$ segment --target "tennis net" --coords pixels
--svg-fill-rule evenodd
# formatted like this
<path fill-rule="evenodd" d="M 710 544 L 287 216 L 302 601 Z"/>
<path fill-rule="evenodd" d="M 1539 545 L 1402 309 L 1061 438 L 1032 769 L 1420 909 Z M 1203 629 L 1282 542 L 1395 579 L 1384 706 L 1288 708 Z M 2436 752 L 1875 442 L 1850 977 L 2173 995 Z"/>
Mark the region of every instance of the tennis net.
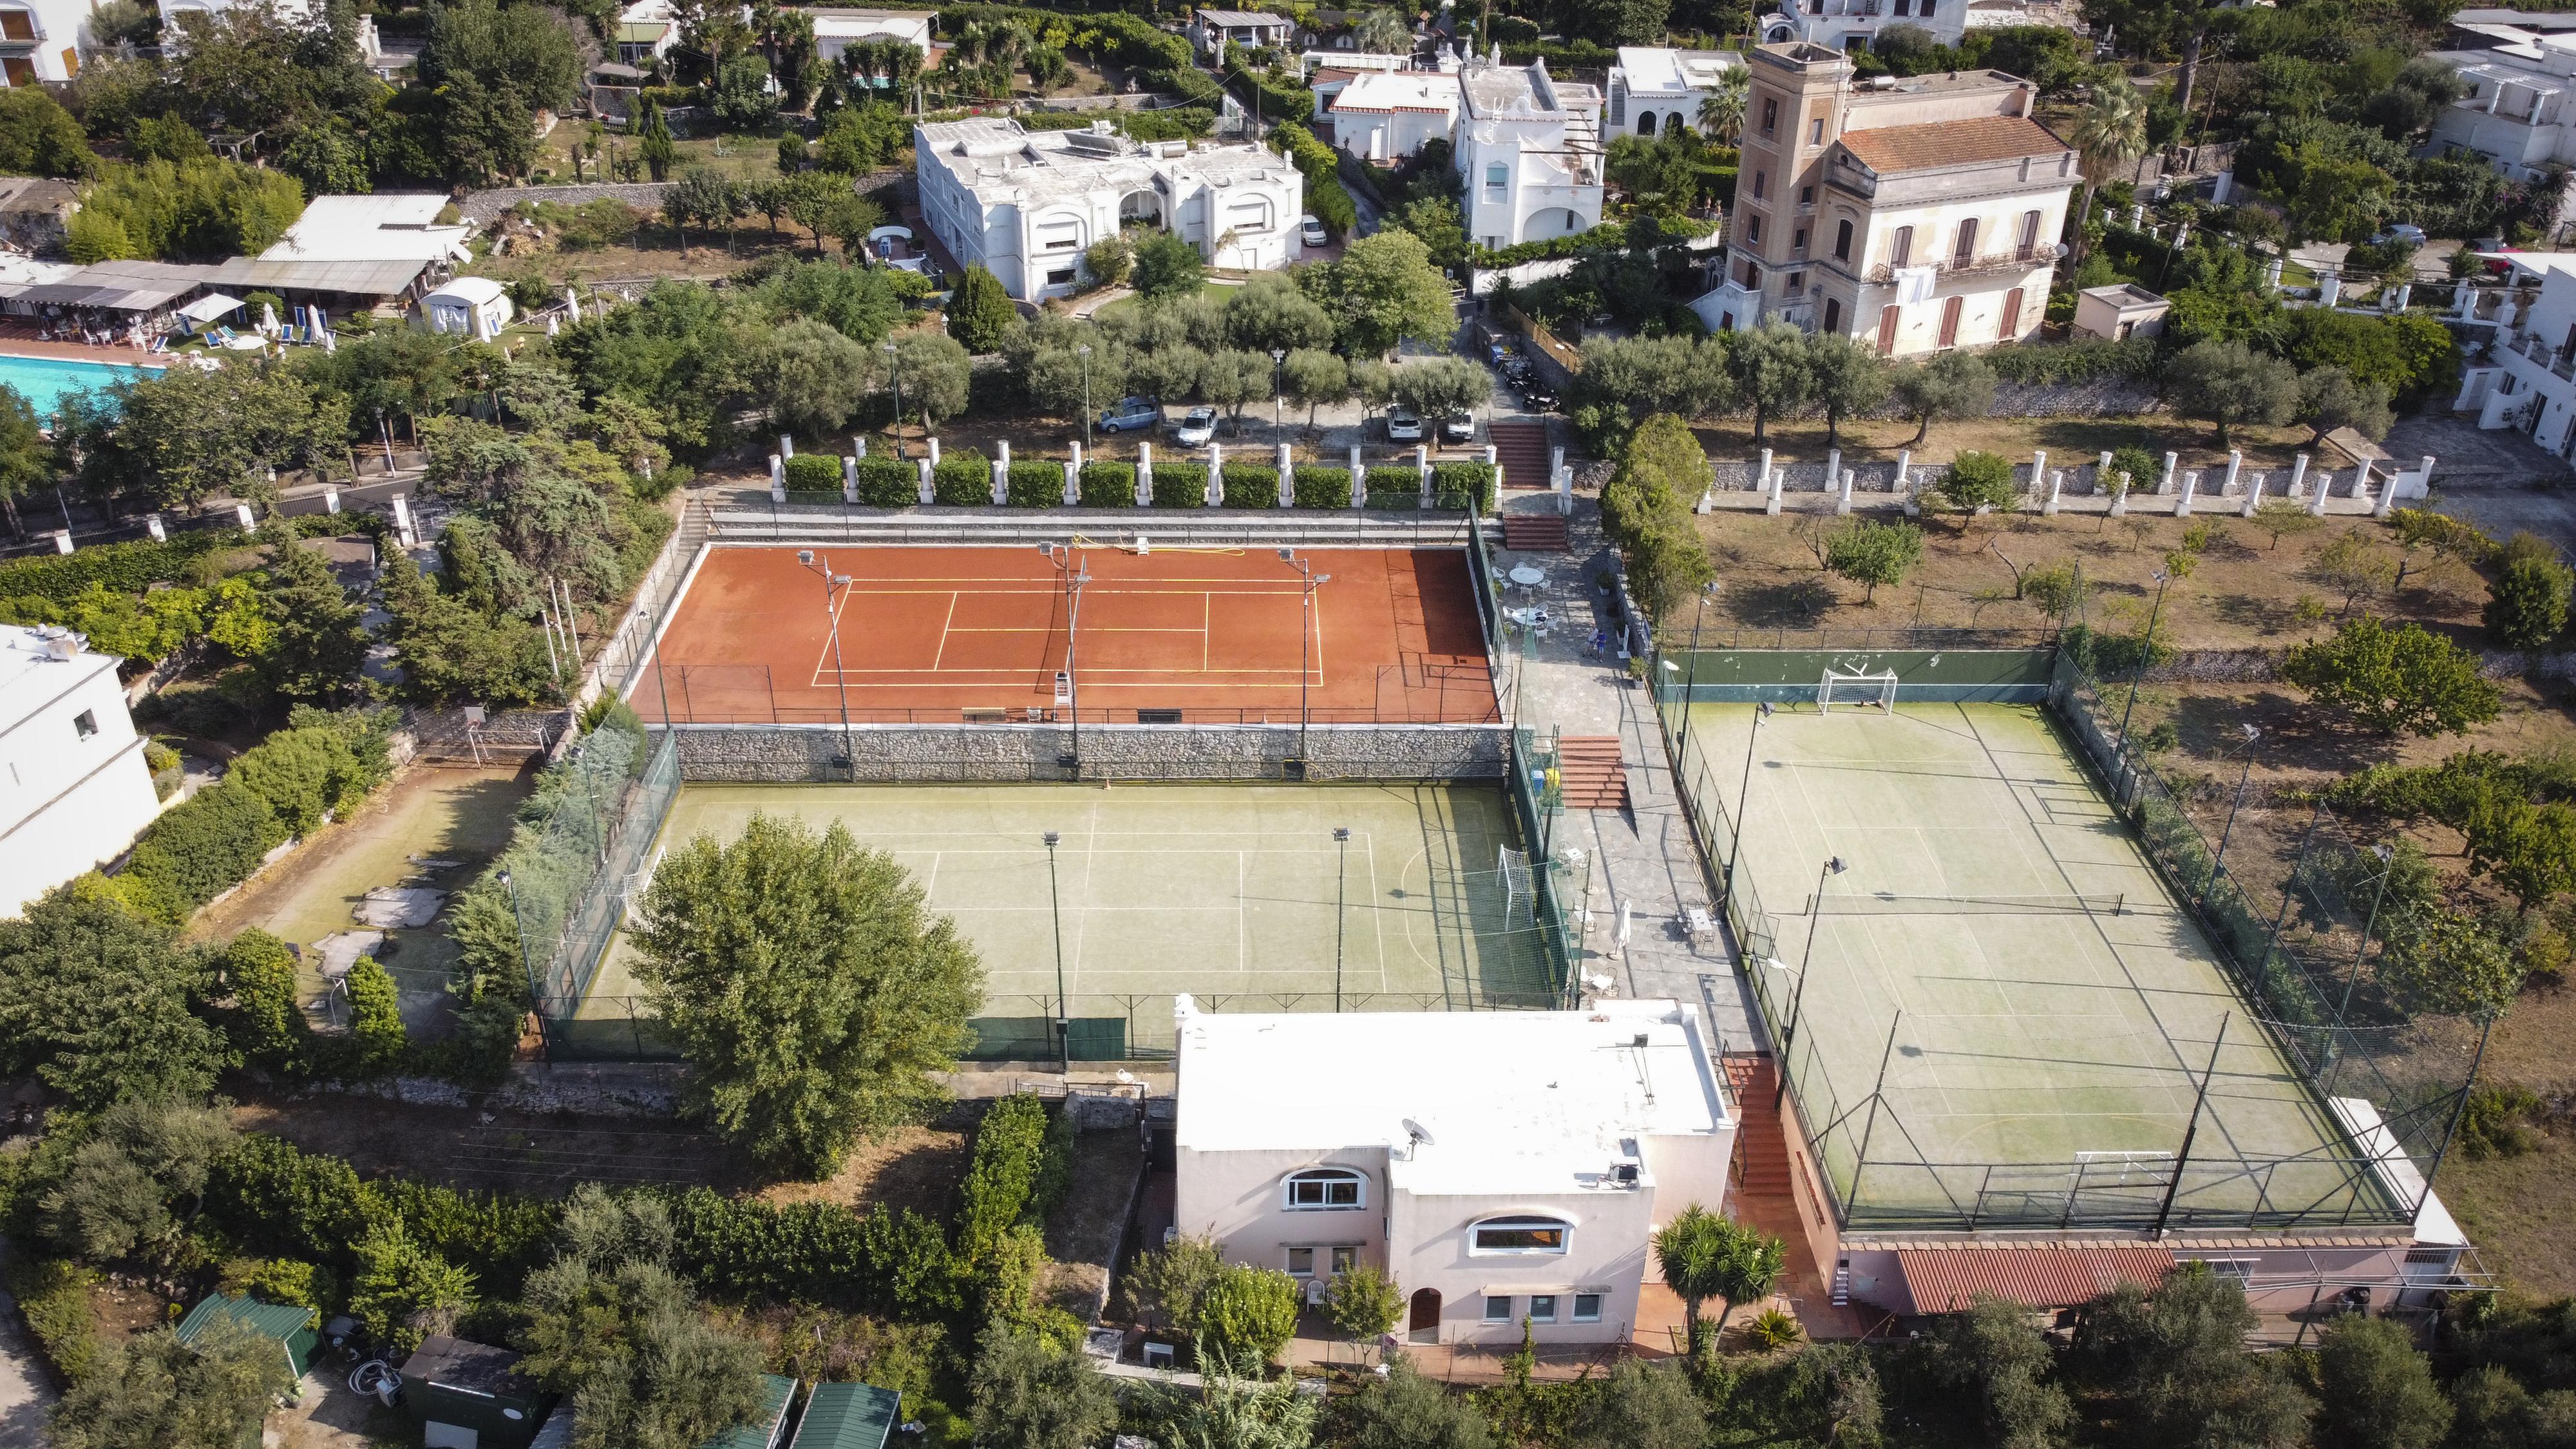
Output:
<path fill-rule="evenodd" d="M 2076 914 L 2117 916 L 2125 914 L 2125 894 L 2089 895 L 2074 894 L 2010 896 L 2002 895 L 1931 896 L 1881 893 L 1810 896 L 1809 913 L 1827 916 L 1937 914 Z"/>

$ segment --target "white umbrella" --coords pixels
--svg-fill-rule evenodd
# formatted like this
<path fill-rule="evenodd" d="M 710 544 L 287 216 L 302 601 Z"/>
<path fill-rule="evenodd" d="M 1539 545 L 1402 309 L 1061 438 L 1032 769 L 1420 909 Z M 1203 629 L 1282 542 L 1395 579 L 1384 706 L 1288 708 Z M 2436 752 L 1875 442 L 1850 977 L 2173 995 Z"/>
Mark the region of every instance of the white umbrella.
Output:
<path fill-rule="evenodd" d="M 263 302 L 260 329 L 264 334 L 275 334 L 278 329 L 278 321 L 274 306 L 267 302 Z"/>
<path fill-rule="evenodd" d="M 326 354 L 336 353 L 336 338 L 334 332 L 326 328 L 319 333 L 321 344 Z"/>

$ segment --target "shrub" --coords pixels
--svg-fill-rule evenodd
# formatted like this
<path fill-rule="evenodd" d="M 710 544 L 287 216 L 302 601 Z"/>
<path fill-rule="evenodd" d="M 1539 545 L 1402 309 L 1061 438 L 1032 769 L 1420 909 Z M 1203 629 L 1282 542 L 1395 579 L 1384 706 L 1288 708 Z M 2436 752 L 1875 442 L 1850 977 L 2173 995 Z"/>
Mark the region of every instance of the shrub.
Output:
<path fill-rule="evenodd" d="M 1205 506 L 1207 487 L 1206 465 L 1202 463 L 1164 463 L 1154 467 L 1152 498 L 1156 508 L 1193 508 Z"/>
<path fill-rule="evenodd" d="M 1366 469 L 1366 488 L 1370 507 L 1410 509 L 1417 506 L 1421 490 L 1419 471 L 1410 465 L 1374 465 Z"/>
<path fill-rule="evenodd" d="M 1970 450 L 1956 454 L 1949 473 L 1934 490 L 1960 511 L 1973 513 L 1981 507 L 2002 511 L 2011 508 L 2020 497 L 2021 489 L 2014 476 L 2014 465 L 2002 456 Z"/>
<path fill-rule="evenodd" d="M 935 503 L 948 506 L 971 506 L 988 505 L 991 500 L 991 468 L 989 462 L 970 449 L 944 454 L 934 471 L 933 494 Z"/>
<path fill-rule="evenodd" d="M 1232 508 L 1269 508 L 1277 506 L 1278 474 L 1276 468 L 1251 464 L 1226 463 L 1223 468 L 1224 506 Z"/>
<path fill-rule="evenodd" d="M 155 584 L 189 582 L 199 571 L 200 561 L 219 549 L 243 546 L 248 540 L 236 529 L 191 532 L 164 542 L 138 542 L 85 547 L 70 555 L 54 555 L 0 564 L 0 597 L 39 596 L 68 604 L 96 583 L 113 592 L 140 594 Z"/>
<path fill-rule="evenodd" d="M 2162 461 L 2146 449 L 2130 447 L 2117 450 L 2113 453 L 2107 476 L 2098 481 L 2098 490 L 2106 496 L 2116 491 L 2118 477 L 2125 472 L 2130 476 L 2130 486 L 2133 493 L 2152 493 L 2162 475 Z"/>
<path fill-rule="evenodd" d="M 857 468 L 858 496 L 863 505 L 897 509 L 918 504 L 918 474 L 916 465 L 904 460 L 871 456 L 860 461 Z"/>
<path fill-rule="evenodd" d="M 1491 511 L 1494 505 L 1497 471 L 1488 463 L 1437 463 L 1433 469 L 1433 488 L 1437 504 L 1440 508 L 1467 510 L 1480 516 Z"/>
<path fill-rule="evenodd" d="M 6 1282 L 38 1343 L 63 1380 L 76 1385 L 90 1374 L 100 1351 L 88 1290 L 94 1275 L 69 1259 L 8 1259 Z"/>
<path fill-rule="evenodd" d="M 288 837 L 270 804 L 246 784 L 228 777 L 160 816 L 144 833 L 116 884 L 129 906 L 148 917 L 174 923 L 256 871 L 266 853 Z"/>
<path fill-rule="evenodd" d="M 783 466 L 784 486 L 789 493 L 827 493 L 838 497 L 842 480 L 841 462 L 837 457 L 818 454 L 800 454 L 786 460 Z"/>
<path fill-rule="evenodd" d="M 1201 1306 L 1202 1329 L 1207 1346 L 1235 1361 L 1269 1362 L 1293 1335 L 1299 1308 L 1299 1292 L 1296 1280 L 1284 1271 L 1237 1264 L 1221 1267 L 1207 1287 Z"/>
<path fill-rule="evenodd" d="M 372 956 L 359 956 L 345 982 L 351 1008 L 351 1037 L 357 1052 L 356 1067 L 363 1072 L 388 1071 L 402 1056 L 408 1040 L 399 1009 L 399 991 L 390 974 Z"/>
<path fill-rule="evenodd" d="M 2493 642 L 2501 648 L 2538 649 L 2549 644 L 2565 631 L 2569 613 L 2571 588 L 2576 586 L 2576 578 L 2566 566 L 2543 554 L 2509 558 L 2491 586 L 2491 596 L 2484 610 L 2484 624 Z"/>
<path fill-rule="evenodd" d="M 2118 341 L 2095 339 L 2057 344 L 2030 344 L 2001 348 L 1982 354 L 2000 379 L 2025 384 L 2059 384 L 2117 378 L 2140 380 L 2152 378 L 2160 361 L 2155 338 L 2139 336 Z"/>
<path fill-rule="evenodd" d="M 1293 484 L 1294 503 L 1297 507 L 1311 509 L 1335 509 L 1348 507 L 1350 499 L 1350 474 L 1346 468 L 1308 467 L 1295 468 Z"/>
<path fill-rule="evenodd" d="M 1082 505 L 1089 507 L 1125 507 L 1133 505 L 1135 497 L 1135 468 L 1133 464 L 1119 462 L 1091 461 L 1084 464 L 1079 479 L 1079 494 Z"/>
<path fill-rule="evenodd" d="M 1063 489 L 1063 464 L 1041 461 L 1013 462 L 1008 468 L 1006 496 L 1009 506 L 1020 508 L 1046 508 L 1061 506 Z"/>
<path fill-rule="evenodd" d="M 301 837 L 322 823 L 325 815 L 363 798 L 367 782 L 364 770 L 345 738 L 329 729 L 309 728 L 278 731 L 236 759 L 229 776 L 267 802 L 287 836 Z"/>

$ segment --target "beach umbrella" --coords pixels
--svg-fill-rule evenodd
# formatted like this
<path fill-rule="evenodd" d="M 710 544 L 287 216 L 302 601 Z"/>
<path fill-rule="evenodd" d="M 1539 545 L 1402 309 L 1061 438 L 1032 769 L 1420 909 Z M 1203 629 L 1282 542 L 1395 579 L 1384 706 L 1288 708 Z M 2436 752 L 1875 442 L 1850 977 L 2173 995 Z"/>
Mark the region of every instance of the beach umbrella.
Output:
<path fill-rule="evenodd" d="M 260 329 L 263 333 L 274 334 L 278 329 L 278 319 L 273 305 L 263 301 Z"/>

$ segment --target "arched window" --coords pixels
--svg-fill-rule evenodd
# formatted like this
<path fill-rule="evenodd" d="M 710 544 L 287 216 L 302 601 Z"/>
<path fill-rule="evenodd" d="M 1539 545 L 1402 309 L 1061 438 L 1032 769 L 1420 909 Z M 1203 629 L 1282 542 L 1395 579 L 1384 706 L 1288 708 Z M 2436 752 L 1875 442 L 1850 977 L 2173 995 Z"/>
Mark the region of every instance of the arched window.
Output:
<path fill-rule="evenodd" d="M 1642 136 L 1651 137 L 1656 134 L 1656 114 L 1650 110 L 1640 114 L 1637 125 L 1637 133 Z"/>
<path fill-rule="evenodd" d="M 1356 1172 L 1340 1169 L 1313 1169 L 1292 1174 L 1285 1182 L 1284 1207 L 1291 1211 L 1357 1210 L 1365 1206 L 1365 1178 Z"/>
<path fill-rule="evenodd" d="M 1569 1251 L 1572 1225 L 1560 1219 L 1531 1215 L 1495 1217 L 1476 1222 L 1470 1230 L 1470 1251 L 1472 1255 L 1563 1255 Z"/>
<path fill-rule="evenodd" d="M 1670 136 L 1684 133 L 1686 129 L 1682 113 L 1676 110 L 1666 116 L 1663 125 L 1663 134 Z"/>
<path fill-rule="evenodd" d="M 1835 258 L 1839 261 L 1848 261 L 1854 233 L 1853 223 L 1847 219 L 1838 221 L 1834 251 Z"/>

